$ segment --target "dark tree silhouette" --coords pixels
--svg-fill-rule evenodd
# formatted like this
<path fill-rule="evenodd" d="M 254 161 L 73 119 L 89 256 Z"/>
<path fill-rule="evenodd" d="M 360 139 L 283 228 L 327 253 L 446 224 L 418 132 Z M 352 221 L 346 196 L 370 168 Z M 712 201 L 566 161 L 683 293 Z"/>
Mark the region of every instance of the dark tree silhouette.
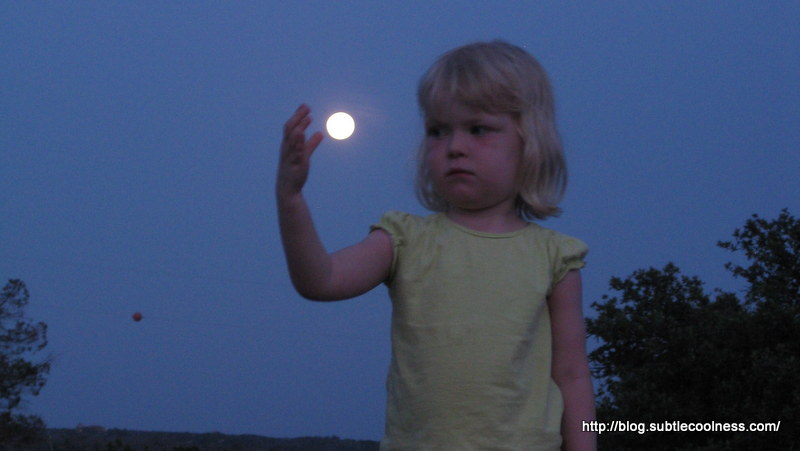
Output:
<path fill-rule="evenodd" d="M 33 443 L 38 440 L 44 429 L 44 422 L 34 415 L 25 415 L 17 413 L 26 394 L 36 396 L 45 384 L 50 367 L 50 358 L 45 358 L 38 361 L 33 360 L 36 354 L 42 351 L 47 344 L 46 332 L 48 327 L 42 322 L 36 323 L 25 316 L 25 309 L 30 297 L 27 287 L 21 280 L 11 279 L 5 286 L 0 294 L 0 443 L 9 447 Z"/>
<path fill-rule="evenodd" d="M 781 421 L 780 432 L 723 431 L 706 433 L 688 432 L 606 432 L 599 437 L 600 449 L 631 450 L 637 449 L 674 450 L 800 449 L 800 431 L 794 426 L 800 423 L 800 251 L 800 222 L 784 210 L 776 220 L 768 221 L 755 215 L 733 233 L 733 241 L 719 242 L 718 246 L 739 254 L 743 264 L 727 263 L 726 268 L 748 284 L 742 295 L 716 290 L 710 295 L 699 278 L 683 276 L 676 265 L 638 270 L 626 279 L 612 278 L 609 285 L 614 295 L 606 295 L 592 306 L 598 313 L 597 318 L 586 320 L 589 334 L 599 338 L 601 343 L 589 356 L 594 375 L 600 382 L 598 401 L 598 419 L 607 422 L 617 420 L 646 424 L 680 421 L 686 423 L 726 422 L 749 428 L 750 423 Z"/>

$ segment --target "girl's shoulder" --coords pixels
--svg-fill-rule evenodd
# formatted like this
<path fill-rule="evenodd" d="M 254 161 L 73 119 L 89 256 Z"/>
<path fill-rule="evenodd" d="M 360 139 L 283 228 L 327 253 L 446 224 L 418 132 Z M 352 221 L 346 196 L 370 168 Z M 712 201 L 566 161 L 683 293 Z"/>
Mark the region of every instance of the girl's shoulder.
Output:
<path fill-rule="evenodd" d="M 435 214 L 423 216 L 396 210 L 390 210 L 382 214 L 381 221 L 395 222 L 405 224 L 417 224 L 422 223 L 431 219 L 431 217 L 436 216 Z"/>
<path fill-rule="evenodd" d="M 576 240 L 577 238 L 563 233 L 551 228 L 549 228 L 535 222 L 529 222 L 525 230 L 527 233 L 541 237 L 546 237 L 549 239 L 557 240 L 568 239 Z"/>
<path fill-rule="evenodd" d="M 584 254 L 588 252 L 588 246 L 580 239 L 540 225 L 536 223 L 529 223 L 526 232 L 530 237 L 539 242 L 545 244 L 548 248 L 553 249 L 570 250 L 577 251 Z"/>
<path fill-rule="evenodd" d="M 532 242 L 536 243 L 535 247 L 543 254 L 547 256 L 553 274 L 552 283 L 554 284 L 561 280 L 569 270 L 582 268 L 585 264 L 585 259 L 589 251 L 588 246 L 582 240 L 539 225 L 531 222 L 526 229 Z"/>
<path fill-rule="evenodd" d="M 397 238 L 401 237 L 405 237 L 409 238 L 434 228 L 441 223 L 440 214 L 434 214 L 423 216 L 413 214 L 405 212 L 392 210 L 385 212 L 378 222 L 370 227 L 370 230 L 381 229 L 387 232 L 393 237 Z"/>
<path fill-rule="evenodd" d="M 498 234 L 475 231 L 459 225 L 448 219 L 444 213 L 433 213 L 423 216 L 396 210 L 390 210 L 383 214 L 379 221 L 371 226 L 371 230 L 383 229 L 392 234 L 412 236 L 421 233 L 427 233 L 449 229 L 457 229 L 478 236 L 511 238 L 520 237 L 540 243 L 558 247 L 562 245 L 587 246 L 581 240 L 530 221 L 525 228 L 515 232 Z"/>

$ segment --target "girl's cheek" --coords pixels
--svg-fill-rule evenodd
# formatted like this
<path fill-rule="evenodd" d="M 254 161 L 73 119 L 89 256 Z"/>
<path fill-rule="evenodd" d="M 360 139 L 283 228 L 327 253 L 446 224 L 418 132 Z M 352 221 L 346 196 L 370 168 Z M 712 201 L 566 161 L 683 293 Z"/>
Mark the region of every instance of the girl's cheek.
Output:
<path fill-rule="evenodd" d="M 435 176 L 442 171 L 445 163 L 446 158 L 442 156 L 441 150 L 433 148 L 429 148 L 426 157 L 426 162 L 427 166 L 431 172 L 431 175 Z"/>
<path fill-rule="evenodd" d="M 427 149 L 427 157 L 429 161 L 436 160 L 437 158 L 441 158 L 445 150 L 443 145 L 440 140 L 432 140 L 428 142 Z"/>

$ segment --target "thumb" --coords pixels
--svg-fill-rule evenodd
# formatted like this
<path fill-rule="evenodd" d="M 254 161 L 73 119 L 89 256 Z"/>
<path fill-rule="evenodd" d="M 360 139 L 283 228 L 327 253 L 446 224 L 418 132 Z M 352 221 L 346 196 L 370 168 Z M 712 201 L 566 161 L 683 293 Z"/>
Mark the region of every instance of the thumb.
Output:
<path fill-rule="evenodd" d="M 324 135 L 318 131 L 313 134 L 306 143 L 306 147 L 307 153 L 309 157 L 312 155 L 323 139 Z"/>

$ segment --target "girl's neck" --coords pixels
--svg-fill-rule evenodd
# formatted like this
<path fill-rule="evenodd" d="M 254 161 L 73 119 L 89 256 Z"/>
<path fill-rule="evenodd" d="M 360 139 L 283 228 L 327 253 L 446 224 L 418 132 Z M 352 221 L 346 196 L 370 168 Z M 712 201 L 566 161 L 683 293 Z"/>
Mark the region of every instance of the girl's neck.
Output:
<path fill-rule="evenodd" d="M 470 210 L 463 210 L 451 208 L 444 213 L 450 220 L 464 227 L 474 230 L 487 233 L 510 233 L 524 228 L 528 223 L 520 218 L 514 210 L 503 212 L 480 210 L 476 211 Z"/>

